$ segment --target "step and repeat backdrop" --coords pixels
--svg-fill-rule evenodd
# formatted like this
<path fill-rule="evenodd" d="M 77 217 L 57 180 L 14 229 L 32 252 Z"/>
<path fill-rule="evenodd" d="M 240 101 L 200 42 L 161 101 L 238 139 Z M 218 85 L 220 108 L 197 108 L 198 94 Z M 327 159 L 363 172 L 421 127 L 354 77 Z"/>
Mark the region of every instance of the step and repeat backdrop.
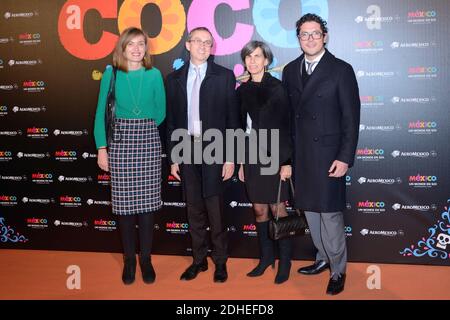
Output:
<path fill-rule="evenodd" d="M 283 66 L 301 54 L 295 34 L 295 23 L 304 12 L 317 13 L 328 21 L 329 33 L 328 50 L 352 64 L 359 82 L 362 113 L 356 163 L 347 175 L 348 197 L 345 228 L 350 261 L 450 265 L 450 244 L 449 83 L 450 49 L 448 45 L 450 2 L 437 0 L 410 1 L 334 0 L 192 0 L 2 0 L 0 4 L 0 248 L 121 252 L 117 221 L 111 213 L 110 194 L 110 175 L 98 169 L 93 134 L 93 123 L 101 76 L 106 66 L 111 63 L 113 48 L 120 32 L 130 26 L 140 26 L 149 34 L 151 50 L 155 57 L 155 65 L 166 75 L 186 63 L 188 56 L 184 48 L 187 32 L 197 26 L 207 26 L 215 36 L 214 60 L 233 70 L 237 77 L 243 73 L 243 66 L 239 56 L 240 49 L 251 39 L 264 40 L 272 49 L 276 58 L 270 67 L 273 75 L 280 78 Z M 170 176 L 166 164 L 163 170 L 163 209 L 156 215 L 154 253 L 188 255 L 191 251 L 187 220 L 179 182 Z M 258 251 L 254 217 L 242 183 L 235 177 L 226 183 L 225 210 L 229 233 L 230 255 L 234 257 L 257 257 Z M 314 251 L 310 235 L 296 238 L 295 259 L 313 259 Z"/>

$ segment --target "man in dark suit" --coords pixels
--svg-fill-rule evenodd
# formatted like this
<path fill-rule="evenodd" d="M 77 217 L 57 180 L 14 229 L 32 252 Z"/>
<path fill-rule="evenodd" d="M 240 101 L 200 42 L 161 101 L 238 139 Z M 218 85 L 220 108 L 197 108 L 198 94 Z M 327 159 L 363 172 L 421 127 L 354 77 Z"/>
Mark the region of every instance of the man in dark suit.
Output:
<path fill-rule="evenodd" d="M 228 276 L 226 266 L 227 256 L 227 229 L 223 215 L 223 201 L 222 194 L 223 182 L 231 177 L 234 171 L 234 156 L 226 155 L 225 164 L 221 158 L 217 163 L 207 164 L 203 158 L 198 161 L 191 161 L 197 159 L 200 150 L 200 157 L 208 144 L 202 140 L 203 133 L 211 128 L 221 132 L 224 142 L 226 129 L 236 129 L 240 127 L 239 110 L 235 90 L 236 81 L 233 72 L 208 60 L 214 43 L 212 35 L 207 28 L 199 27 L 190 31 L 185 45 L 190 54 L 190 61 L 180 69 L 168 75 L 166 83 L 168 144 L 168 153 L 171 164 L 171 174 L 182 182 L 184 194 L 187 206 L 187 214 L 192 242 L 193 262 L 181 276 L 181 280 L 190 280 L 195 279 L 199 272 L 207 270 L 208 238 L 207 227 L 210 226 L 212 250 L 211 256 L 215 265 L 214 282 L 225 282 Z M 179 142 L 173 134 L 176 129 L 185 129 L 192 154 L 188 155 L 189 161 L 183 163 L 171 157 L 172 151 Z M 195 158 L 193 152 L 197 152 Z"/>
<path fill-rule="evenodd" d="M 298 37 L 303 54 L 286 66 L 283 72 L 283 82 L 288 92 L 293 114 L 294 152 L 294 175 L 296 188 L 295 203 L 298 208 L 305 210 L 313 242 L 318 251 L 313 265 L 298 269 L 299 273 L 308 275 L 317 274 L 327 269 L 331 269 L 331 274 L 327 289 L 327 294 L 336 295 L 344 289 L 347 257 L 343 211 L 346 206 L 345 173 L 353 164 L 358 138 L 360 115 L 360 106 L 359 91 L 355 75 L 351 65 L 333 56 L 325 47 L 327 36 L 326 22 L 320 17 L 314 14 L 305 14 L 296 24 Z"/>

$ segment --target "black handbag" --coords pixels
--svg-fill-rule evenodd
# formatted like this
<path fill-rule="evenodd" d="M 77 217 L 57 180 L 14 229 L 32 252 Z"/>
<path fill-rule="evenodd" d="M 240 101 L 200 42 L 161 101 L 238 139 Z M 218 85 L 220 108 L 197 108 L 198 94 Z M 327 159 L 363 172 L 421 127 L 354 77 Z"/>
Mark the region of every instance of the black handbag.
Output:
<path fill-rule="evenodd" d="M 269 235 L 272 240 L 277 240 L 293 236 L 301 235 L 305 235 L 305 230 L 308 226 L 306 218 L 304 212 L 299 209 L 295 209 L 295 214 L 289 215 L 285 217 L 279 217 L 278 210 L 275 218 L 269 221 Z M 280 180 L 278 191 L 277 203 L 280 203 L 281 195 L 281 188 L 282 182 L 280 178 Z M 294 198 L 294 189 L 293 182 L 289 178 L 292 195 Z"/>
<path fill-rule="evenodd" d="M 109 88 L 106 102 L 105 119 L 105 126 L 106 138 L 107 146 L 110 147 L 112 141 L 113 141 L 115 126 L 116 113 L 115 110 L 116 105 L 115 92 L 115 83 L 117 72 L 117 68 L 113 66 L 113 71 L 111 77 L 110 85 Z"/>

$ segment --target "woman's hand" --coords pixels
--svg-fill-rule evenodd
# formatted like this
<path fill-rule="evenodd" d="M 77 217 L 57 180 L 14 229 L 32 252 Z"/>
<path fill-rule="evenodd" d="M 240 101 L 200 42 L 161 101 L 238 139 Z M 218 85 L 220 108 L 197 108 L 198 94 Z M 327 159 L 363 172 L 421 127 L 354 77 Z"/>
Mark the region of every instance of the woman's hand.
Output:
<path fill-rule="evenodd" d="M 285 166 L 281 166 L 280 173 L 280 177 L 282 181 L 285 181 L 291 177 L 292 173 L 292 169 L 291 165 L 283 165 Z"/>
<path fill-rule="evenodd" d="M 244 173 L 243 165 L 241 164 L 239 169 L 238 176 L 240 181 L 245 182 Z"/>
<path fill-rule="evenodd" d="M 100 148 L 102 149 L 98 149 L 97 162 L 99 167 L 103 170 L 108 172 L 109 171 L 108 160 L 108 156 L 107 149 L 105 148 Z"/>

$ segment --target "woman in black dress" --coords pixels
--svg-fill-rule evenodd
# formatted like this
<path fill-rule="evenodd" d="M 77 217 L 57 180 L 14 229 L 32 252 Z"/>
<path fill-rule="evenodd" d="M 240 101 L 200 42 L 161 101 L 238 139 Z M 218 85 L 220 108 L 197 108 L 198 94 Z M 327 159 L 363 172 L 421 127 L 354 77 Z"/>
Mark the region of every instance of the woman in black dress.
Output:
<path fill-rule="evenodd" d="M 241 165 L 239 172 L 239 179 L 245 183 L 248 196 L 253 205 L 256 221 L 260 251 L 260 260 L 257 266 L 246 275 L 252 277 L 261 276 L 269 265 L 274 265 L 275 259 L 274 248 L 277 243 L 280 257 L 275 283 L 279 284 L 288 280 L 291 266 L 292 244 L 289 238 L 276 241 L 271 240 L 268 235 L 269 209 L 276 216 L 277 210 L 280 217 L 287 215 L 285 203 L 289 196 L 289 192 L 287 179 L 291 177 L 291 159 L 292 145 L 289 130 L 290 126 L 289 119 L 288 99 L 281 82 L 266 71 L 267 67 L 273 61 L 273 55 L 270 49 L 265 43 L 258 41 L 250 41 L 241 51 L 241 57 L 250 76 L 249 80 L 241 84 L 237 91 L 240 102 L 242 122 L 246 133 L 250 134 L 253 130 L 259 138 L 260 129 L 266 129 L 268 140 L 266 146 L 258 140 L 257 146 L 258 158 L 261 151 L 272 158 L 278 156 L 280 166 L 276 174 L 268 175 L 262 174 L 261 169 L 270 165 L 263 165 L 259 157 L 256 164 L 249 163 L 249 150 L 250 144 L 247 138 L 245 165 Z M 278 155 L 271 153 L 277 151 L 271 138 L 270 130 L 278 130 L 278 138 L 279 150 Z M 281 178 L 281 201 L 277 204 L 277 195 Z"/>

